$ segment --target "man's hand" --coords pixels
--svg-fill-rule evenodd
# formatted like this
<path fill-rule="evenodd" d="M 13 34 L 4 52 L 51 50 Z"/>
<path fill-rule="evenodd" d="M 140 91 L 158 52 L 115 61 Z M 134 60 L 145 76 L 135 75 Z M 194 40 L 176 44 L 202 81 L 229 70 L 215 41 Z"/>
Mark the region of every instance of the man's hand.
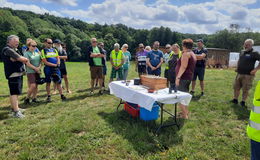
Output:
<path fill-rule="evenodd" d="M 257 71 L 257 69 L 253 69 L 250 73 L 251 75 L 255 75 Z"/>
<path fill-rule="evenodd" d="M 17 60 L 25 64 L 28 62 L 28 59 L 24 57 L 23 58 L 22 56 L 17 59 Z"/>
<path fill-rule="evenodd" d="M 151 66 L 152 71 L 156 70 L 158 68 Z"/>

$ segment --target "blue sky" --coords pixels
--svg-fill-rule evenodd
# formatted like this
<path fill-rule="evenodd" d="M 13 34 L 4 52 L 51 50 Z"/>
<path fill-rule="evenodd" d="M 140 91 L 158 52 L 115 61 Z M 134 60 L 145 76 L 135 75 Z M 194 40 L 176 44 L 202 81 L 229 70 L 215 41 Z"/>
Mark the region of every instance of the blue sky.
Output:
<path fill-rule="evenodd" d="M 245 31 L 249 28 L 253 31 L 260 32 L 260 0 L 0 0 L 0 7 L 7 7 L 15 9 L 26 10 L 32 11 L 36 13 L 42 14 L 47 12 L 57 16 L 80 19 L 89 23 L 112 24 L 122 23 L 130 27 L 139 28 L 144 28 L 149 29 L 153 27 L 165 26 L 170 28 L 174 31 L 178 31 L 184 33 L 213 33 L 228 27 L 232 23 L 241 25 L 241 31 Z"/>

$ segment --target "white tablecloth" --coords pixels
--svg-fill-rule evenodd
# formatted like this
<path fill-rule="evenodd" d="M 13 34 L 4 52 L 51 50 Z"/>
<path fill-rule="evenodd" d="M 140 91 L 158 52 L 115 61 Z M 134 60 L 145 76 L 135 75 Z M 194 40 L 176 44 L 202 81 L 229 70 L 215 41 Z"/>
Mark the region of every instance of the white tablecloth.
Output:
<path fill-rule="evenodd" d="M 165 104 L 171 104 L 180 103 L 184 105 L 189 105 L 190 102 L 192 97 L 189 93 L 187 93 L 179 91 L 176 93 L 169 94 L 169 89 L 167 88 L 159 90 L 153 93 L 148 93 L 147 89 L 140 85 L 133 85 L 134 81 L 132 79 L 128 87 L 127 85 L 121 81 L 115 81 L 110 83 L 109 86 L 110 90 L 110 94 L 112 94 L 120 98 L 125 101 L 133 103 L 138 104 L 142 107 L 150 111 L 152 110 L 153 105 L 155 101 Z"/>

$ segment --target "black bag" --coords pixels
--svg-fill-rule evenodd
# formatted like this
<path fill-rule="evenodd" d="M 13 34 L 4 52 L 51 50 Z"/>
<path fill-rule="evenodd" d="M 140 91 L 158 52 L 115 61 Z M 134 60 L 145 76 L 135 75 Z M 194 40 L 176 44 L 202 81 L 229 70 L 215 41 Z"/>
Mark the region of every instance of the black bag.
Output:
<path fill-rule="evenodd" d="M 41 85 L 45 83 L 45 81 L 46 83 L 45 78 L 41 78 L 39 74 L 37 74 L 36 79 L 36 84 Z"/>

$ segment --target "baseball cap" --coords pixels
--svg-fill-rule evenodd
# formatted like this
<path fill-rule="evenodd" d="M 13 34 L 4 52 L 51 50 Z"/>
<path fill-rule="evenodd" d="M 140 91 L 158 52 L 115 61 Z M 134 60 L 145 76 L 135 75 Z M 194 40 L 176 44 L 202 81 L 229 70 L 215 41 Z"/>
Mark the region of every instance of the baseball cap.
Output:
<path fill-rule="evenodd" d="M 55 43 L 61 44 L 61 41 L 58 39 L 56 39 L 52 42 Z"/>
<path fill-rule="evenodd" d="M 204 43 L 203 39 L 198 39 L 197 42 L 199 42 Z"/>

